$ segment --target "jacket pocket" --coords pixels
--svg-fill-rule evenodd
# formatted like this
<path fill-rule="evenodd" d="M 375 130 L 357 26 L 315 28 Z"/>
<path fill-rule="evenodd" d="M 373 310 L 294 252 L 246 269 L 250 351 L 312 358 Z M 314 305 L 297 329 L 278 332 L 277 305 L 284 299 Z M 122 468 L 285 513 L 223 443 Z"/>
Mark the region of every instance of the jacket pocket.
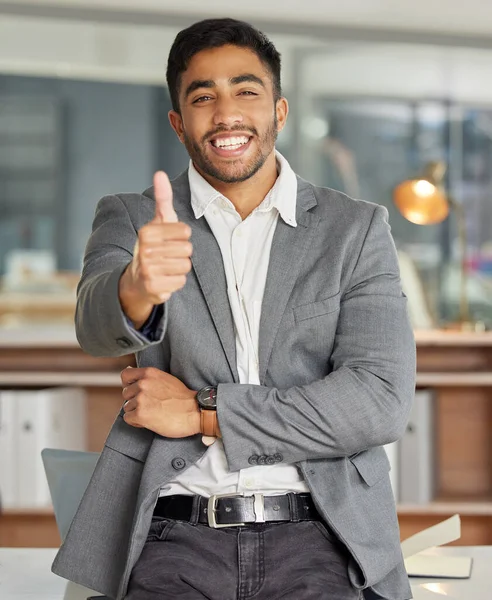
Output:
<path fill-rule="evenodd" d="M 144 428 L 139 428 L 133 427 L 127 424 L 120 413 L 117 417 L 110 431 L 105 443 L 106 446 L 122 454 L 143 462 L 146 460 L 149 449 L 154 437 L 154 433 L 148 429 Z"/>
<path fill-rule="evenodd" d="M 368 486 L 372 486 L 387 474 L 390 470 L 390 464 L 386 452 L 383 447 L 376 447 L 369 450 L 361 452 L 355 455 L 348 457 L 353 466 L 355 467 L 361 477 Z"/>
<path fill-rule="evenodd" d="M 294 307 L 293 310 L 296 323 L 297 322 L 331 313 L 337 311 L 340 307 L 340 292 L 337 293 L 325 299 L 311 303 Z"/>

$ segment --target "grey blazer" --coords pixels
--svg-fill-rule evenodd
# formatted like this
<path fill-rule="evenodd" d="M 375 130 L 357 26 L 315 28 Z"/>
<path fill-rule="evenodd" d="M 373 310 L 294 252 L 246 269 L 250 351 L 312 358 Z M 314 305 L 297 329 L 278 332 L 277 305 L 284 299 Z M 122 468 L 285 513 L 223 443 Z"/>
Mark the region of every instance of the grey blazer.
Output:
<path fill-rule="evenodd" d="M 396 253 L 384 206 L 351 199 L 336 191 L 316 187 L 298 178 L 297 228 L 289 226 L 279 218 L 273 241 L 260 322 L 259 365 L 261 385 L 239 384 L 236 362 L 234 330 L 220 249 L 204 218 L 195 219 L 191 206 L 187 172 L 172 181 L 175 211 L 192 228 L 193 266 L 184 288 L 173 295 L 167 303 L 153 343 L 129 327 L 118 301 L 118 280 L 131 258 L 138 229 L 153 218 L 155 205 L 152 187 L 143 193 L 104 196 L 97 208 L 78 292 L 76 330 L 82 349 L 96 357 L 136 353 L 138 366 L 154 366 L 171 373 L 193 389 L 218 383 L 218 417 L 229 467 L 233 471 L 253 465 L 258 456 L 279 455 L 285 463 L 295 463 L 300 468 L 320 513 L 350 552 L 349 576 L 368 599 L 374 597 L 372 590 L 393 600 L 412 598 L 401 554 L 396 510 L 389 479 L 389 463 L 382 445 L 397 440 L 404 432 L 415 390 L 415 344 L 400 283 Z M 133 428 L 124 422 L 121 409 L 111 429 L 91 481 L 52 568 L 56 574 L 117 599 L 124 599 L 129 576 L 143 548 L 160 488 L 178 472 L 197 462 L 206 450 L 199 435 L 181 439 L 167 439 L 146 429 Z"/>

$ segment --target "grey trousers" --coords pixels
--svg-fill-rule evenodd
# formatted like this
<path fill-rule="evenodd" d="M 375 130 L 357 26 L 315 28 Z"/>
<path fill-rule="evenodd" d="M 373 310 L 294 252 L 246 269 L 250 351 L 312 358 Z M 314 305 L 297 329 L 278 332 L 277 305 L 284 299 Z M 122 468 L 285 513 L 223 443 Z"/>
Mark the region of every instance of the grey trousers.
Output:
<path fill-rule="evenodd" d="M 204 525 L 154 517 L 143 551 L 132 572 L 127 593 L 126 600 L 316 600 L 359 600 L 363 595 L 348 582 L 348 552 L 320 521 L 256 524 L 245 527 L 214 529 Z"/>

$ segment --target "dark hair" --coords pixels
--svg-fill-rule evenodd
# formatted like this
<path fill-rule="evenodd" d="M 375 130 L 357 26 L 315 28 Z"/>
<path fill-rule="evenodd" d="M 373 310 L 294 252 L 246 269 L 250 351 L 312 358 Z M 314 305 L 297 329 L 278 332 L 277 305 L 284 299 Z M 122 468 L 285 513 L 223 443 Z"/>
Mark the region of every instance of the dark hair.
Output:
<path fill-rule="evenodd" d="M 170 50 L 167 67 L 167 81 L 173 109 L 179 113 L 179 92 L 182 74 L 186 71 L 193 56 L 201 51 L 226 45 L 233 45 L 251 49 L 268 68 L 272 76 L 275 102 L 281 97 L 281 57 L 272 42 L 261 32 L 248 23 L 229 18 L 207 19 L 196 23 L 178 33 Z"/>

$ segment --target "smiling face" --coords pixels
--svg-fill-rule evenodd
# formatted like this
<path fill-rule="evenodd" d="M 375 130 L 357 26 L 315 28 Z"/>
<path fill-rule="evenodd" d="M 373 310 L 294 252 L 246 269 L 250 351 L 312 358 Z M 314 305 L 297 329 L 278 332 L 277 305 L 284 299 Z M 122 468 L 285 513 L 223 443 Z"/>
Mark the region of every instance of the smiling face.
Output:
<path fill-rule="evenodd" d="M 284 126 L 288 111 L 287 101 L 282 98 L 275 102 L 271 73 L 252 50 L 235 46 L 227 45 L 198 52 L 191 60 L 187 70 L 182 75 L 179 93 L 180 114 L 171 110 L 169 116 L 171 125 L 186 148 L 195 166 L 206 178 L 230 184 L 248 180 L 261 170 L 269 158 L 274 166 L 274 146 L 278 133 Z"/>

